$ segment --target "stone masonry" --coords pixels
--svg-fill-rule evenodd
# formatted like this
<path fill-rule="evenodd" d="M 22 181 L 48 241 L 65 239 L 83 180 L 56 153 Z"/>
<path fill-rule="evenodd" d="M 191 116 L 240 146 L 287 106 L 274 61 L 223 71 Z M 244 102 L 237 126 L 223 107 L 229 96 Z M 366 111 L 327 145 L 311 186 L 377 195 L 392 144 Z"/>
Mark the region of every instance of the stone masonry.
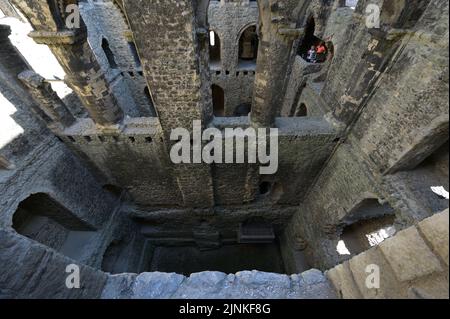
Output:
<path fill-rule="evenodd" d="M 210 298 L 245 299 L 448 298 L 449 84 L 449 2 L 444 0 L 356 0 L 162 0 L 0 0 L 0 269 L 0 298 L 179 299 Z M 228 129 L 277 128 L 278 170 L 267 176 L 258 171 L 263 162 L 176 164 L 169 155 L 176 141 L 170 138 L 174 130 L 182 127 L 192 134 L 194 121 L 223 134 Z M 72 290 L 66 288 L 67 265 L 78 265 L 83 288 Z M 327 52 L 313 60 L 306 51 L 323 43 Z M 368 287 L 369 270 L 379 272 L 379 287 Z M 189 150 L 199 150 L 206 142 L 197 143 L 191 134 Z M 369 20 L 367 8 L 375 8 L 375 20 Z M 65 77 L 48 75 L 58 69 Z M 42 66 L 53 70 L 45 76 Z M 221 143 L 235 140 L 221 136 Z M 66 84 L 67 93 L 57 89 Z M 269 140 L 268 129 L 261 138 Z M 74 13 L 80 24 L 74 26 Z"/>

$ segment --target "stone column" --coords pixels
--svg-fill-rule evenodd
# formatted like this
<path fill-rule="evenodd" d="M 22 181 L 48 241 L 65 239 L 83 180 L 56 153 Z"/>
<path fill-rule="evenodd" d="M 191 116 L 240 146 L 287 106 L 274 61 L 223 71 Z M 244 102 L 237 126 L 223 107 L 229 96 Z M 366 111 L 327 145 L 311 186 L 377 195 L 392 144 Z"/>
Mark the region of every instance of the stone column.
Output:
<path fill-rule="evenodd" d="M 75 117 L 71 114 L 67 107 L 64 103 L 52 89 L 50 83 L 46 82 L 44 78 L 38 74 L 30 70 L 29 71 L 25 71 L 19 74 L 19 79 L 26 85 L 34 99 L 39 103 L 40 107 L 51 120 L 56 123 L 60 123 L 64 127 L 69 127 L 76 121 Z"/>
<path fill-rule="evenodd" d="M 273 127 L 275 121 L 275 117 L 279 114 L 283 103 L 287 73 L 293 61 L 291 57 L 291 52 L 294 40 L 301 35 L 301 29 L 295 29 L 295 25 L 290 24 L 287 18 L 283 17 L 279 12 L 278 5 L 270 4 L 269 1 L 259 1 L 260 19 L 260 28 L 259 26 L 260 39 L 252 106 L 251 119 L 252 125 L 256 127 Z"/>
<path fill-rule="evenodd" d="M 212 103 L 208 63 L 208 41 L 207 30 L 198 26 L 199 22 L 196 18 L 197 1 L 166 0 L 162 1 L 134 0 L 123 0 L 123 6 L 127 16 L 141 60 L 144 73 L 149 86 L 164 134 L 168 152 L 172 144 L 169 139 L 172 129 L 180 127 L 192 131 L 193 121 L 198 120 L 202 121 L 202 125 L 206 126 L 212 117 Z M 174 165 L 173 170 L 186 207 L 212 207 L 214 203 L 214 194 L 210 167 L 206 164 L 184 164 Z"/>
<path fill-rule="evenodd" d="M 178 127 L 191 128 L 193 120 L 202 120 L 204 126 L 212 118 L 212 107 L 207 51 L 208 41 L 207 31 L 197 27 L 195 12 L 195 1 L 184 1 L 170 0 L 164 1 L 124 0 L 123 3 L 139 54 L 142 64 L 143 70 L 149 86 L 161 124 L 166 135 L 170 134 L 170 130 Z M 153 29 L 157 32 L 149 32 Z"/>
<path fill-rule="evenodd" d="M 66 5 L 79 3 L 76 1 L 63 1 L 61 8 L 53 8 L 48 1 L 40 0 L 14 0 L 15 3 L 25 14 L 35 30 L 30 35 L 38 44 L 47 44 L 66 73 L 66 82 L 80 98 L 93 120 L 100 126 L 111 126 L 121 121 L 123 117 L 123 113 L 110 90 L 108 82 L 87 41 L 87 31 L 81 16 L 79 28 L 68 29 L 66 25 Z"/>

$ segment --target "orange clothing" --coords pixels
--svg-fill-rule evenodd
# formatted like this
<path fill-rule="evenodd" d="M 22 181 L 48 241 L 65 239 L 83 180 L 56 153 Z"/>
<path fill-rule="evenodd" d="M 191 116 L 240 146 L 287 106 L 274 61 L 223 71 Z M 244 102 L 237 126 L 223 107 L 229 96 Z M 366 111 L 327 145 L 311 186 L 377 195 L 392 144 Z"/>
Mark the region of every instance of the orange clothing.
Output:
<path fill-rule="evenodd" d="M 319 54 L 325 53 L 326 51 L 326 47 L 322 45 L 320 45 L 316 48 L 316 52 Z"/>

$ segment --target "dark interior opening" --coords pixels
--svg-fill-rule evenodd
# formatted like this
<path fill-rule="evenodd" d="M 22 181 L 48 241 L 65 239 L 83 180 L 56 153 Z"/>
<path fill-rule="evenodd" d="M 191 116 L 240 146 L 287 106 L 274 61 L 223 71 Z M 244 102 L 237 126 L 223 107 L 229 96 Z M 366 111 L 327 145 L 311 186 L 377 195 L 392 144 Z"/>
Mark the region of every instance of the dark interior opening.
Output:
<path fill-rule="evenodd" d="M 42 193 L 38 193 L 30 196 L 20 203 L 13 217 L 13 228 L 18 233 L 33 240 L 56 250 L 72 258 L 77 259 L 82 256 L 86 245 L 90 242 L 95 234 L 94 229 L 75 216 L 65 207 L 46 194 Z"/>
<path fill-rule="evenodd" d="M 245 103 L 241 104 L 235 109 L 234 116 L 240 117 L 243 116 L 247 116 L 250 114 L 251 110 L 251 103 Z"/>
<path fill-rule="evenodd" d="M 218 117 L 222 117 L 225 116 L 225 108 L 224 110 L 225 104 L 224 106 L 225 102 L 224 92 L 222 88 L 220 86 L 216 85 L 212 85 L 212 92 L 213 106 L 214 116 Z"/>
<path fill-rule="evenodd" d="M 342 232 L 341 239 L 345 244 L 345 245 L 352 256 L 357 255 L 367 250 L 376 245 L 385 239 L 395 235 L 395 228 L 393 225 L 395 221 L 395 216 L 391 215 L 387 215 L 385 216 L 359 221 L 345 227 Z"/>
<path fill-rule="evenodd" d="M 328 54 L 329 50 L 325 42 L 319 38 L 315 36 L 315 21 L 313 17 L 309 17 L 305 31 L 305 34 L 298 49 L 298 54 L 306 61 L 312 63 L 322 63 L 326 61 Z M 315 52 L 321 44 L 326 48 L 324 53 L 320 52 L 320 53 L 316 52 L 313 58 L 307 53 L 314 48 Z"/>
<path fill-rule="evenodd" d="M 357 255 L 377 245 L 384 240 L 394 235 L 396 231 L 394 224 L 396 218 L 394 209 L 387 203 L 381 204 L 377 198 L 366 198 L 356 205 L 342 221 L 343 226 L 338 247 L 341 245 L 347 250 L 347 253 L 337 250 L 341 254 L 347 254 L 353 256 Z"/>
<path fill-rule="evenodd" d="M 272 184 L 268 182 L 262 182 L 259 186 L 259 191 L 260 195 L 267 195 L 271 192 L 272 188 Z"/>
<path fill-rule="evenodd" d="M 120 197 L 123 191 L 123 189 L 122 188 L 115 185 L 109 184 L 103 186 L 103 189 L 114 195 L 116 197 Z"/>
<path fill-rule="evenodd" d="M 219 67 L 220 66 L 221 56 L 221 44 L 220 39 L 216 32 L 212 31 L 210 33 L 210 38 L 211 36 L 209 47 L 210 57 L 210 61 L 211 65 L 215 65 Z"/>
<path fill-rule="evenodd" d="M 244 30 L 239 40 L 239 68 L 250 68 L 255 67 L 258 53 L 259 42 L 259 38 L 258 38 L 256 26 L 251 26 Z"/>
<path fill-rule="evenodd" d="M 155 248 L 151 262 L 148 271 L 173 272 L 186 275 L 188 276 L 193 273 L 205 271 L 218 271 L 226 273 L 234 273 L 245 270 L 256 270 L 275 273 L 285 273 L 285 269 L 282 260 L 281 254 L 277 244 L 273 243 L 271 244 L 231 244 L 225 245 L 218 249 L 210 250 L 201 250 L 195 246 L 188 246 L 172 247 L 160 246 Z"/>
<path fill-rule="evenodd" d="M 109 45 L 109 43 L 107 39 L 103 38 L 102 41 L 102 48 L 106 56 L 110 67 L 113 68 L 117 68 L 118 66 L 115 60 L 114 54 L 113 53 Z"/>
<path fill-rule="evenodd" d="M 306 117 L 308 114 L 308 110 L 305 104 L 304 103 L 300 103 L 302 104 L 298 105 L 294 112 L 294 116 L 297 117 Z"/>

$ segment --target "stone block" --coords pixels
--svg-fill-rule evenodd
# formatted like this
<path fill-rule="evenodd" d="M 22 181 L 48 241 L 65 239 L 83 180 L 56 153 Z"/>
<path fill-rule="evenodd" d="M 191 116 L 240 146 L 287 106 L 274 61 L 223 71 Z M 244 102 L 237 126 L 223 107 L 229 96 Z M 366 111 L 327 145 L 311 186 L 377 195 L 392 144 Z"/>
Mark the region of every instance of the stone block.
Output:
<path fill-rule="evenodd" d="M 348 262 L 345 262 L 326 272 L 326 275 L 333 285 L 340 298 L 347 299 L 362 299 L 362 296 L 357 285 L 354 280 L 351 272 L 349 268 Z"/>
<path fill-rule="evenodd" d="M 154 272 L 150 273 L 142 273 L 137 277 L 133 287 L 133 298 L 138 299 L 166 299 L 171 298 L 178 289 L 185 278 L 184 276 L 178 274 L 172 273 L 167 273 Z"/>
<path fill-rule="evenodd" d="M 442 268 L 439 261 L 426 244 L 415 227 L 412 227 L 398 233 L 395 237 L 389 239 L 380 244 L 380 249 L 392 268 L 397 279 L 402 282 L 408 281 L 437 272 L 442 271 Z"/>
<path fill-rule="evenodd" d="M 405 297 L 405 292 L 404 285 L 398 281 L 393 273 L 392 269 L 380 252 L 378 248 L 373 248 L 353 258 L 349 262 L 349 267 L 353 275 L 353 277 L 364 299 L 400 298 Z M 375 280 L 376 276 L 378 276 L 379 280 Z"/>
<path fill-rule="evenodd" d="M 436 274 L 426 277 L 420 278 L 412 283 L 408 291 L 408 298 L 413 299 L 449 299 L 449 284 L 448 273 L 442 273 Z"/>
<path fill-rule="evenodd" d="M 136 274 L 122 274 L 118 275 L 110 275 L 106 283 L 101 296 L 102 299 L 127 299 L 131 298 L 133 293 L 132 288 L 135 280 L 137 276 Z"/>
<path fill-rule="evenodd" d="M 446 211 L 435 215 L 422 221 L 418 226 L 423 235 L 430 244 L 432 248 L 444 261 L 448 267 L 449 263 L 449 210 L 447 209 Z"/>

